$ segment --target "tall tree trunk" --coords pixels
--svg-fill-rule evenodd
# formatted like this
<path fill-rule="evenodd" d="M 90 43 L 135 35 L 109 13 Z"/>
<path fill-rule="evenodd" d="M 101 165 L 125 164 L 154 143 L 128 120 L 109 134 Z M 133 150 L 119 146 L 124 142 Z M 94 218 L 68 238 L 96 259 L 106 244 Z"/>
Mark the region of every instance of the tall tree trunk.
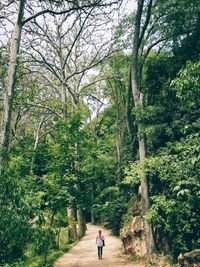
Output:
<path fill-rule="evenodd" d="M 82 208 L 80 208 L 82 207 L 78 208 L 77 213 L 78 224 L 79 230 L 78 234 L 79 238 L 82 238 L 85 234 L 86 229 L 86 225 L 83 212 Z"/>
<path fill-rule="evenodd" d="M 30 175 L 31 175 L 35 174 L 33 172 L 35 160 L 37 147 L 38 147 L 39 141 L 40 135 L 39 137 L 41 129 L 44 122 L 45 117 L 44 117 L 39 124 L 35 134 L 35 141 L 33 151 L 33 155 L 31 159 L 30 171 Z"/>
<path fill-rule="evenodd" d="M 94 202 L 94 192 L 95 190 L 93 182 L 91 185 L 91 197 L 92 205 Z M 94 224 L 95 224 L 95 213 L 92 209 L 91 207 L 91 223 Z M 94 173 L 94 165 L 93 167 L 93 175 Z"/>
<path fill-rule="evenodd" d="M 48 265 L 47 264 L 47 259 L 48 253 L 50 242 L 49 234 L 46 239 L 45 245 L 44 260 L 44 266 Z M 53 225 L 54 219 L 56 213 L 57 212 L 53 211 L 51 218 L 49 229 L 51 229 L 52 225 Z"/>
<path fill-rule="evenodd" d="M 60 238 L 61 226 L 59 226 L 57 240 L 57 244 L 59 250 L 60 247 Z"/>
<path fill-rule="evenodd" d="M 119 106 L 120 105 L 116 106 L 117 111 L 116 120 L 116 147 L 117 163 L 117 177 L 118 183 L 121 179 L 121 152 L 120 148 L 121 142 L 120 130 L 119 115 Z"/>
<path fill-rule="evenodd" d="M 67 115 L 67 108 L 66 99 L 67 101 L 66 93 L 66 89 L 64 83 L 64 81 L 62 81 L 62 92 L 61 92 L 63 107 L 63 113 L 65 118 Z M 64 75 L 63 78 L 64 80 Z"/>
<path fill-rule="evenodd" d="M 91 223 L 94 224 L 95 224 L 95 214 L 93 210 L 91 212 Z"/>
<path fill-rule="evenodd" d="M 127 92 L 126 101 L 126 126 L 129 138 L 130 143 L 130 147 L 131 151 L 133 151 L 134 137 L 133 131 L 134 131 L 132 122 L 131 121 L 131 115 L 133 104 L 132 90 L 131 81 L 131 70 L 130 68 L 130 73 L 129 84 Z"/>
<path fill-rule="evenodd" d="M 57 27 L 57 38 L 59 45 L 59 57 L 61 76 L 61 95 L 62 107 L 62 111 L 63 119 L 66 119 L 67 115 L 67 102 L 66 89 L 65 80 L 66 76 L 64 62 L 63 57 L 64 59 L 63 53 L 62 40 L 61 36 L 62 26 L 61 28 L 56 18 L 55 19 L 55 23 Z M 77 234 L 76 223 L 76 213 L 75 204 L 73 200 L 70 204 L 72 206 L 67 208 L 67 215 L 69 219 L 69 234 L 68 232 L 69 238 L 74 240 L 77 239 Z"/>
<path fill-rule="evenodd" d="M 143 109 L 143 95 L 141 91 L 141 79 L 142 73 L 138 70 L 140 70 L 139 63 L 139 57 L 140 35 L 141 21 L 144 4 L 144 0 L 138 0 L 138 3 L 136 15 L 134 31 L 133 48 L 132 58 L 131 77 L 131 81 L 132 91 L 135 107 Z M 142 215 L 146 215 L 149 210 L 150 205 L 149 196 L 149 182 L 147 176 L 143 168 L 141 176 L 141 197 L 142 211 Z M 155 247 L 155 243 L 154 239 L 152 226 L 145 220 L 144 223 L 144 228 L 146 245 L 146 249 L 147 255 L 151 255 L 156 251 Z M 140 122 L 138 123 L 139 149 L 139 157 L 141 162 L 145 161 L 146 155 L 146 151 L 145 138 L 143 134 L 142 135 L 142 130 L 144 126 L 140 119 Z"/>
<path fill-rule="evenodd" d="M 1 159 L 5 165 L 8 159 L 8 152 L 10 143 L 11 125 L 13 111 L 13 107 L 14 91 L 16 80 L 16 75 L 18 59 L 19 50 L 21 37 L 22 25 L 22 23 L 24 11 L 26 0 L 20 0 L 18 4 L 18 12 L 17 19 L 12 36 L 11 45 L 10 59 L 9 63 L 7 79 L 7 86 L 5 90 L 4 97 L 4 110 L 2 118 L 0 135 L 0 139 Z"/>
<path fill-rule="evenodd" d="M 36 134 L 35 141 L 33 150 L 33 154 L 31 159 L 30 170 L 30 175 L 33 175 L 34 173 L 33 169 L 34 171 L 34 167 L 35 161 L 37 146 L 38 148 L 39 138 L 39 132 L 37 129 Z"/>
<path fill-rule="evenodd" d="M 68 235 L 69 239 L 75 240 L 77 239 L 77 235 L 76 220 L 76 212 L 75 208 L 71 208 L 71 207 L 67 209 L 67 214 L 69 221 L 69 228 Z"/>
<path fill-rule="evenodd" d="M 84 236 L 85 234 L 86 228 L 86 224 L 83 211 L 81 206 L 82 205 L 78 204 L 77 217 L 78 222 L 79 232 L 78 234 L 80 238 Z M 78 143 L 77 146 L 76 150 L 77 156 L 76 169 L 79 174 L 80 172 L 80 147 Z M 81 190 L 80 181 L 77 181 L 77 188 L 78 192 L 82 193 L 81 192 Z"/>

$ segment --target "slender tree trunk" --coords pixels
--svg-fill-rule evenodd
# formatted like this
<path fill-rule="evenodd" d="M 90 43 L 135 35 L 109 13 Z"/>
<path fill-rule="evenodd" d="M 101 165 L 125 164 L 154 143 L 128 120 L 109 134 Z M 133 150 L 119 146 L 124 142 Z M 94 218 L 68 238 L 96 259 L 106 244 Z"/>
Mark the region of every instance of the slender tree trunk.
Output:
<path fill-rule="evenodd" d="M 132 60 L 131 75 L 131 81 L 132 91 L 134 102 L 136 108 L 143 108 L 143 95 L 141 91 L 141 79 L 142 73 L 140 73 L 139 60 L 140 33 L 142 13 L 143 12 L 144 0 L 138 0 L 138 4 L 137 9 L 135 23 L 134 35 L 133 46 Z M 142 215 L 146 215 L 149 210 L 150 205 L 149 196 L 149 184 L 147 176 L 143 168 L 141 176 L 141 197 L 142 211 Z M 156 251 L 155 244 L 152 227 L 145 219 L 144 224 L 144 228 L 146 245 L 146 249 L 147 255 L 151 255 Z M 144 162 L 146 155 L 146 151 L 145 138 L 143 134 L 142 135 L 142 130 L 144 126 L 141 119 L 138 125 L 139 147 L 139 157 L 141 162 Z"/>
<path fill-rule="evenodd" d="M 78 235 L 80 238 L 84 236 L 86 231 L 86 224 L 83 211 L 81 207 L 78 207 L 77 212 L 78 227 L 79 231 L 78 230 Z"/>
<path fill-rule="evenodd" d="M 95 215 L 94 211 L 91 211 L 91 223 L 94 224 L 95 224 Z"/>
<path fill-rule="evenodd" d="M 76 212 L 75 208 L 68 208 L 67 210 L 67 214 L 69 221 L 69 230 L 68 235 L 70 240 L 71 239 L 76 240 L 77 238 L 77 234 L 76 221 L 75 217 L 76 219 Z"/>
<path fill-rule="evenodd" d="M 38 132 L 37 130 L 36 135 L 33 151 L 33 155 L 31 159 L 30 171 L 30 175 L 32 175 L 35 173 L 33 171 L 35 162 L 36 152 L 38 146 L 39 140 L 39 130 Z"/>
<path fill-rule="evenodd" d="M 84 216 L 83 211 L 81 208 L 78 208 L 77 213 L 77 217 L 78 221 L 79 233 L 78 231 L 79 238 L 81 238 L 85 235 L 86 227 Z"/>
<path fill-rule="evenodd" d="M 67 99 L 66 94 L 65 77 L 65 72 L 63 58 L 63 54 L 62 50 L 61 39 L 59 29 L 58 31 L 59 44 L 59 57 L 61 72 L 61 77 L 62 81 L 61 88 L 61 96 L 63 107 L 62 106 L 63 117 L 66 118 L 67 116 L 67 105 L 66 103 Z"/>
<path fill-rule="evenodd" d="M 91 184 L 91 195 L 92 205 L 94 202 L 94 193 L 95 189 L 94 188 L 94 184 Z M 93 210 L 91 208 L 91 223 L 94 224 L 95 224 L 95 214 Z M 94 165 L 93 167 L 93 175 L 94 173 Z"/>
<path fill-rule="evenodd" d="M 13 128 L 12 133 L 12 138 L 13 140 L 15 136 L 17 131 L 18 124 L 22 116 L 21 115 L 21 108 L 20 106 L 17 112 L 16 117 Z"/>
<path fill-rule="evenodd" d="M 144 168 L 141 175 L 141 197 L 142 211 L 142 215 L 146 215 L 148 212 L 150 207 L 149 194 L 149 183 L 148 178 L 144 170 Z M 144 224 L 144 225 L 146 244 L 147 254 L 149 255 L 154 253 L 156 251 L 155 244 L 152 227 L 145 219 Z M 142 135 L 141 130 L 143 129 L 144 125 L 141 124 L 143 123 L 139 123 L 138 126 L 139 146 L 139 158 L 142 163 L 145 160 L 146 156 L 146 149 L 145 140 L 144 136 L 140 136 Z M 135 105 L 138 106 L 143 107 L 142 102 L 136 100 L 138 98 L 134 99 Z M 132 86 L 137 82 L 133 81 Z"/>
<path fill-rule="evenodd" d="M 33 172 L 35 160 L 37 147 L 38 147 L 39 141 L 40 130 L 41 130 L 43 122 L 44 122 L 44 118 L 42 118 L 41 122 L 40 122 L 35 134 L 35 141 L 33 151 L 33 155 L 31 160 L 30 173 L 31 175 L 35 174 Z"/>
<path fill-rule="evenodd" d="M 8 158 L 8 152 L 10 143 L 11 125 L 13 111 L 13 107 L 14 91 L 16 80 L 16 75 L 18 59 L 18 55 L 19 51 L 21 36 L 22 27 L 22 23 L 24 11 L 26 0 L 20 0 L 18 4 L 18 12 L 17 21 L 15 25 L 14 30 L 12 37 L 11 44 L 10 61 L 9 63 L 7 79 L 7 86 L 5 90 L 4 97 L 4 110 L 2 118 L 0 136 L 0 141 L 1 157 L 4 164 L 7 162 Z"/>
<path fill-rule="evenodd" d="M 44 259 L 44 266 L 48 265 L 47 264 L 47 261 L 48 251 L 50 243 L 49 236 L 48 236 L 46 240 L 45 248 Z M 49 229 L 52 227 L 54 220 L 54 218 L 56 213 L 57 212 L 53 211 L 51 218 Z"/>
<path fill-rule="evenodd" d="M 77 214 L 77 218 L 78 222 L 79 232 L 78 234 L 80 238 L 84 236 L 85 234 L 86 229 L 86 225 L 83 211 L 81 205 L 77 205 L 78 207 Z M 76 150 L 77 156 L 76 169 L 79 174 L 80 172 L 80 147 L 78 143 L 77 146 Z M 77 184 L 77 188 L 78 192 L 82 193 L 81 192 L 81 190 L 80 181 L 78 181 Z"/>
<path fill-rule="evenodd" d="M 119 105 L 115 108 L 117 108 L 116 125 L 116 146 L 117 162 L 117 180 L 120 181 L 121 173 L 121 154 L 120 147 L 121 141 L 120 130 L 119 115 Z"/>
<path fill-rule="evenodd" d="M 134 142 L 133 133 L 133 126 L 131 120 L 131 115 L 132 109 L 133 103 L 132 105 L 133 99 L 132 95 L 131 78 L 131 68 L 130 71 L 130 75 L 129 84 L 127 92 L 126 101 L 126 126 L 130 142 L 130 147 L 132 152 L 133 148 L 133 144 Z"/>
<path fill-rule="evenodd" d="M 68 116 L 67 115 L 67 110 L 66 99 L 67 101 L 66 93 L 66 89 L 63 81 L 62 84 L 62 96 L 63 110 L 64 117 Z M 64 80 L 64 77 L 63 78 Z"/>
<path fill-rule="evenodd" d="M 61 95 L 62 107 L 62 111 L 63 119 L 66 119 L 67 115 L 67 99 L 66 92 L 65 79 L 66 77 L 63 56 L 63 51 L 61 35 L 61 31 L 62 29 L 59 24 L 56 18 L 55 17 L 55 22 L 57 26 L 57 39 L 59 43 L 59 59 L 60 63 L 61 79 Z M 77 234 L 76 223 L 76 212 L 75 208 L 71 208 L 75 206 L 73 202 L 72 202 L 70 207 L 67 208 L 67 215 L 69 219 L 69 234 L 68 232 L 69 238 L 74 240 L 77 239 Z"/>
<path fill-rule="evenodd" d="M 59 227 L 57 239 L 57 244 L 59 250 L 60 247 L 60 237 L 61 227 Z"/>
<path fill-rule="evenodd" d="M 148 212 L 150 207 L 149 192 L 149 183 L 148 178 L 144 170 L 143 170 L 141 174 L 141 195 L 142 215 L 144 215 L 145 216 Z M 147 255 L 150 255 L 156 252 L 155 242 L 153 232 L 152 225 L 150 224 L 145 220 L 144 221 L 144 225 L 145 239 L 146 243 Z M 145 139 L 143 138 L 142 137 L 139 141 L 139 153 L 140 161 L 142 162 L 145 160 L 146 156 L 146 150 Z M 140 135 L 142 125 L 138 125 L 138 132 Z"/>

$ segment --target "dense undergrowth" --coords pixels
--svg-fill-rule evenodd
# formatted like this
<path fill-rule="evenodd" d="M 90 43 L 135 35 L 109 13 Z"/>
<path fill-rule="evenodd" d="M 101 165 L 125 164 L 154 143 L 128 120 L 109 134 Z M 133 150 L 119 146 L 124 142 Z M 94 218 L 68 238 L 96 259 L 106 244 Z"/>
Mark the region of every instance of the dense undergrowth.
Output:
<path fill-rule="evenodd" d="M 48 250 L 47 258 L 45 260 L 45 254 L 38 251 L 38 249 L 35 244 L 30 245 L 26 248 L 22 259 L 13 263 L 9 264 L 5 264 L 2 266 L 7 267 L 41 267 L 45 266 L 49 267 L 53 267 L 56 260 L 66 253 L 68 251 L 75 245 L 76 245 L 79 240 L 69 242 L 68 237 L 68 231 L 65 229 L 61 229 L 60 234 L 60 242 L 59 247 L 55 247 Z"/>

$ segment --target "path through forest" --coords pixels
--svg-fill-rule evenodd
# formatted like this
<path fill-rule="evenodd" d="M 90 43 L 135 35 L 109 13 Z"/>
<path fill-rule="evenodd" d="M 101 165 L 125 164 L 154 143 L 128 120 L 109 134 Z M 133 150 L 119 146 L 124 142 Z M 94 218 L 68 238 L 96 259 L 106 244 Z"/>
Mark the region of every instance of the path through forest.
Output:
<path fill-rule="evenodd" d="M 140 265 L 134 264 L 127 259 L 121 255 L 121 241 L 115 237 L 111 235 L 111 233 L 109 230 L 103 229 L 102 230 L 105 240 L 106 245 L 104 248 L 103 257 L 102 261 L 97 258 L 97 250 L 95 242 L 95 238 L 99 229 L 99 226 L 95 226 L 90 224 L 89 223 L 87 232 L 84 238 L 74 247 L 67 253 L 58 260 L 54 265 L 54 267 L 96 267 L 94 266 L 101 267 L 119 267 L 123 266 L 130 267 L 143 267 Z"/>

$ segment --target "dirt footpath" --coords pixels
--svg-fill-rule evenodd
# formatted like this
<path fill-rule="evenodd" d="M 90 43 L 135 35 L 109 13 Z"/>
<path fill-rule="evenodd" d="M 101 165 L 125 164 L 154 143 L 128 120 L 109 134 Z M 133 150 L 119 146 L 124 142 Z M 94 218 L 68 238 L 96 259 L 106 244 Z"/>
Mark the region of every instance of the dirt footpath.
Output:
<path fill-rule="evenodd" d="M 99 228 L 99 226 L 95 226 L 90 224 L 89 223 L 87 232 L 84 238 L 74 247 L 70 251 L 60 258 L 55 262 L 54 267 L 108 267 L 120 267 L 124 266 L 129 267 L 144 267 L 144 265 L 138 265 L 128 261 L 128 260 L 120 255 L 121 249 L 121 241 L 115 237 L 110 234 L 112 233 L 108 230 Z M 95 239 L 97 235 L 98 229 L 101 229 L 103 234 L 105 238 L 105 246 L 103 249 L 103 259 L 99 260 L 97 256 L 97 248 L 95 243 Z"/>

